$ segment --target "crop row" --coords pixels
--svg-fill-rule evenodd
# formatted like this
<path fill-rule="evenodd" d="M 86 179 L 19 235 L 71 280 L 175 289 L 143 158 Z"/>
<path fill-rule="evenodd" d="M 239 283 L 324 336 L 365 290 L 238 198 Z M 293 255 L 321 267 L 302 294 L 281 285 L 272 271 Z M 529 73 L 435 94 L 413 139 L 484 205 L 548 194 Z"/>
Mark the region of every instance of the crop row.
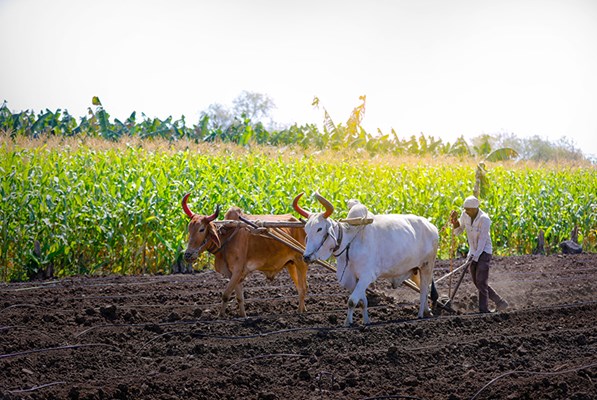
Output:
<path fill-rule="evenodd" d="M 190 207 L 197 213 L 210 214 L 218 203 L 225 207 L 237 205 L 249 213 L 292 213 L 292 198 L 301 191 L 307 192 L 303 205 L 315 211 L 321 208 L 310 196 L 317 189 L 336 205 L 338 218 L 346 215 L 346 199 L 357 198 L 375 213 L 413 213 L 426 216 L 440 228 L 444 228 L 450 210 L 460 208 L 463 198 L 471 193 L 475 173 L 470 164 L 448 163 L 401 162 L 388 163 L 338 154 L 337 159 L 303 155 L 290 157 L 243 150 L 238 152 L 218 151 L 202 152 L 192 147 L 185 150 L 162 149 L 152 150 L 137 146 L 110 145 L 105 147 L 85 146 L 20 146 L 5 140 L 0 147 L 0 251 L 0 266 L 3 280 L 25 280 L 51 267 L 55 276 L 97 273 L 167 273 L 185 247 L 187 220 L 180 207 L 180 201 L 185 192 L 192 192 Z M 481 206 L 493 219 L 492 231 L 495 253 L 503 255 L 530 253 L 533 249 L 539 228 L 545 231 L 547 251 L 557 251 L 558 242 L 568 239 L 573 226 L 578 224 L 585 249 L 596 251 L 595 232 L 597 228 L 597 175 L 593 169 L 571 168 L 534 168 L 493 165 L 487 175 L 490 186 Z M 441 229 L 440 257 L 448 258 L 454 248 L 462 250 L 466 244 L 465 237 L 458 237 L 455 246 L 451 246 L 450 229 Z M 210 260 L 205 257 L 200 259 L 202 266 Z"/>

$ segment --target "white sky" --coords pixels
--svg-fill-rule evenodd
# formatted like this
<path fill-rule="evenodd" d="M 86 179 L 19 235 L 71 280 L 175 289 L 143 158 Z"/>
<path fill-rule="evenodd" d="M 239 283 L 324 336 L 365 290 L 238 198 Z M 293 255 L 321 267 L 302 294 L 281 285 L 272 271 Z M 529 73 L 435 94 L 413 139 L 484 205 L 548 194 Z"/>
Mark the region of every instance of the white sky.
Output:
<path fill-rule="evenodd" d="M 72 115 L 83 116 L 96 94 L 112 117 L 124 119 L 133 111 L 160 118 L 186 116 L 188 123 L 196 123 L 200 112 L 213 103 L 228 105 L 244 90 L 268 94 L 278 105 L 273 117 L 277 122 L 322 123 L 324 113 L 310 106 L 315 95 L 337 123 L 345 122 L 361 95 L 367 95 L 367 110 L 363 124 L 369 132 L 396 130 L 402 138 L 422 132 L 451 142 L 462 133 L 467 139 L 481 134 L 512 133 L 520 137 L 538 135 L 551 141 L 566 136 L 588 155 L 597 155 L 597 0 L 361 0 L 218 0 L 214 1 L 82 0 L 0 0 L 0 101 L 6 100 L 11 110 L 67 109 Z"/>

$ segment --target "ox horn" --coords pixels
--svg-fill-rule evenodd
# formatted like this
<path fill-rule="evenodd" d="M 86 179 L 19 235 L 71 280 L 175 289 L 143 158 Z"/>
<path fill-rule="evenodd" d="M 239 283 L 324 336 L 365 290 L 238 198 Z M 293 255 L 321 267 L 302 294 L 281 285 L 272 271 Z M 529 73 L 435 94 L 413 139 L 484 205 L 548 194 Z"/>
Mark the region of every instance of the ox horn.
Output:
<path fill-rule="evenodd" d="M 188 194 L 185 194 L 182 200 L 182 207 L 185 213 L 189 218 L 193 218 L 194 214 L 195 215 L 189 208 L 187 204 L 188 197 L 190 196 L 190 193 L 186 193 Z"/>
<path fill-rule="evenodd" d="M 205 218 L 205 222 L 209 223 L 210 222 L 214 220 L 218 217 L 220 210 L 220 206 L 219 203 L 216 207 L 216 208 L 215 212 L 211 215 Z"/>
<path fill-rule="evenodd" d="M 323 215 L 323 218 L 327 218 L 333 213 L 334 209 L 333 205 L 316 191 L 314 195 L 315 195 L 316 199 L 324 206 L 326 210 Z"/>
<path fill-rule="evenodd" d="M 308 219 L 310 217 L 310 213 L 301 208 L 298 203 L 299 199 L 304 195 L 304 192 L 302 192 L 295 197 L 292 204 L 293 204 L 293 207 L 297 213 L 304 217 Z"/>

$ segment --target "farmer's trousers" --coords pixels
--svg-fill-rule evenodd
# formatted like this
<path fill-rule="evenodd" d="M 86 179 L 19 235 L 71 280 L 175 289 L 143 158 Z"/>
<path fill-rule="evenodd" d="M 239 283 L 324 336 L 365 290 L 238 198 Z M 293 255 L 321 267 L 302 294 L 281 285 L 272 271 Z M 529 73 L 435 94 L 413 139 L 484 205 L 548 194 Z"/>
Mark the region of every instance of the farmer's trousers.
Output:
<path fill-rule="evenodd" d="M 488 303 L 489 298 L 497 304 L 501 302 L 502 298 L 489 286 L 488 281 L 490 263 L 492 256 L 484 251 L 477 262 L 473 261 L 470 266 L 470 270 L 473 282 L 479 292 L 479 311 L 483 313 L 489 312 Z"/>

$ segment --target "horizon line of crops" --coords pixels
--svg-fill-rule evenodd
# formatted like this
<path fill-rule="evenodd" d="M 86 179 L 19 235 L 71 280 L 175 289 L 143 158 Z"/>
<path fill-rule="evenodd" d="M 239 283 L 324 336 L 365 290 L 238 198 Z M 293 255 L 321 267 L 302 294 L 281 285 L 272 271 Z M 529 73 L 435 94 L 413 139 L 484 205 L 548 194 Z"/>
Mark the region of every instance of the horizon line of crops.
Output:
<path fill-rule="evenodd" d="M 378 129 L 376 134 L 369 133 L 361 125 L 365 112 L 366 95 L 358 97 L 361 103 L 354 108 L 346 123 L 335 124 L 325 107 L 322 130 L 315 124 L 299 125 L 295 123 L 290 126 L 267 129 L 260 121 L 253 121 L 245 114 L 235 116 L 229 124 L 222 125 L 212 116 L 204 112 L 196 125 L 188 126 L 185 116 L 175 121 L 171 116 L 165 119 L 149 118 L 142 113 L 140 119 L 135 111 L 125 120 L 111 119 L 98 97 L 94 95 L 92 102 L 96 109 L 88 108 L 88 115 L 81 117 L 79 121 L 65 110 L 52 111 L 48 109 L 37 114 L 33 111 L 11 112 L 5 100 L 0 107 L 0 131 L 14 138 L 19 137 L 39 138 L 56 136 L 61 137 L 101 138 L 114 141 L 133 138 L 146 139 L 161 139 L 173 142 L 188 140 L 198 143 L 224 142 L 247 146 L 255 144 L 277 146 L 296 146 L 306 149 L 331 150 L 356 149 L 373 154 L 383 154 L 427 156 L 453 156 L 461 158 L 470 158 L 489 155 L 493 150 L 490 143 L 493 139 L 485 134 L 477 145 L 469 144 L 462 135 L 452 143 L 422 133 L 401 138 L 393 128 L 387 134 Z M 527 154 L 525 158 L 540 161 L 552 161 L 571 160 L 591 164 L 591 160 L 584 157 L 580 150 L 556 144 L 546 144 L 546 149 L 535 149 L 536 154 Z M 319 99 L 315 97 L 313 105 L 319 109 Z M 526 146 L 518 142 L 518 146 Z"/>
<path fill-rule="evenodd" d="M 248 151 L 236 153 L 229 152 L 197 153 L 192 150 L 147 150 L 142 147 L 109 146 L 99 150 L 92 147 L 24 147 L 5 141 L 0 148 L 0 194 L 2 201 L 0 212 L 0 266 L 3 280 L 25 280 L 51 265 L 56 276 L 102 273 L 168 273 L 172 265 L 179 261 L 187 239 L 186 226 L 188 222 L 180 207 L 180 200 L 185 193 L 191 192 L 191 207 L 196 213 L 209 214 L 219 204 L 226 208 L 235 204 L 252 214 L 273 214 L 292 213 L 291 202 L 296 194 L 306 190 L 305 208 L 317 211 L 321 207 L 309 196 L 317 189 L 337 207 L 335 218 L 346 216 L 346 199 L 357 198 L 375 213 L 412 213 L 428 217 L 439 229 L 445 225 L 450 210 L 460 208 L 463 199 L 471 193 L 475 173 L 469 163 L 442 163 L 427 165 L 420 163 L 380 163 L 363 159 L 348 158 L 338 161 L 305 155 L 294 157 L 263 155 Z M 593 168 L 534 169 L 525 167 L 508 169 L 498 164 L 488 171 L 489 188 L 481 206 L 493 219 L 492 236 L 496 255 L 528 254 L 533 250 L 538 229 L 544 229 L 547 252 L 558 252 L 558 243 L 568 238 L 573 227 L 578 224 L 585 251 L 596 251 L 597 207 L 597 176 Z M 448 229 L 441 233 L 440 258 L 450 258 L 450 234 Z M 465 247 L 465 236 L 457 238 L 457 248 Z"/>
<path fill-rule="evenodd" d="M 28 110 L 12 114 L 5 100 L 0 107 L 0 128 L 13 137 L 22 136 L 36 138 L 47 136 L 73 137 L 75 136 L 101 138 L 109 140 L 137 137 L 141 139 L 156 138 L 172 141 L 192 140 L 197 143 L 220 141 L 246 146 L 252 143 L 279 146 L 295 145 L 304 148 L 326 149 L 357 148 L 373 153 L 410 154 L 449 154 L 459 156 L 472 156 L 472 152 L 463 137 L 459 139 L 453 144 L 422 134 L 418 137 L 413 136 L 409 139 L 400 139 L 392 128 L 391 134 L 371 135 L 360 125 L 365 113 L 365 96 L 361 96 L 362 103 L 354 109 L 346 124 L 335 124 L 326 110 L 322 131 L 315 124 L 293 125 L 279 129 L 267 129 L 260 121 L 253 121 L 244 114 L 235 117 L 229 126 L 221 126 L 207 114 L 203 114 L 196 125 L 188 126 L 185 116 L 175 121 L 171 116 L 163 120 L 156 118 L 148 118 L 141 112 L 141 121 L 135 110 L 124 122 L 116 118 L 112 122 L 110 116 L 97 96 L 93 96 L 92 104 L 97 109 L 88 108 L 88 115 L 79 118 L 79 121 L 65 110 L 52 111 L 47 109 L 38 113 Z"/>

